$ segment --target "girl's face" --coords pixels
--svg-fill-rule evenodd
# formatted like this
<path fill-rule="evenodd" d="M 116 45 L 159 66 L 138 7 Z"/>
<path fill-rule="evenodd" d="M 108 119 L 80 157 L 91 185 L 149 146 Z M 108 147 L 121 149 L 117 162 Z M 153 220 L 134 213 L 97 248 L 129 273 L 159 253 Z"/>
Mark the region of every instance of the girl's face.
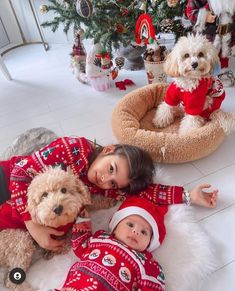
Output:
<path fill-rule="evenodd" d="M 108 154 L 113 152 L 113 146 L 105 148 L 98 156 L 90 166 L 88 170 L 88 180 L 97 186 L 102 189 L 118 189 L 126 187 L 130 182 L 128 177 L 129 175 L 129 170 L 128 163 L 125 157 L 113 154 L 109 155 Z"/>
<path fill-rule="evenodd" d="M 133 249 L 139 251 L 143 252 L 142 251 L 146 250 L 149 245 L 152 235 L 152 229 L 150 225 L 145 219 L 138 215 L 131 215 L 127 217 L 120 221 L 113 233 L 116 239 L 124 243 Z"/>

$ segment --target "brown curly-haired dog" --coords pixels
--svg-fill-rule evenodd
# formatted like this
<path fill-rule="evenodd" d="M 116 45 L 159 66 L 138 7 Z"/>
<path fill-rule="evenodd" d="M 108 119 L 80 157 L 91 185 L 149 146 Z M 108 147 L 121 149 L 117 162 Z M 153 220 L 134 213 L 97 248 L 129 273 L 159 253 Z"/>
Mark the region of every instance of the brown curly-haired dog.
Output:
<path fill-rule="evenodd" d="M 28 189 L 28 209 L 33 222 L 50 227 L 57 228 L 61 226 L 65 227 L 65 231 L 69 229 L 70 224 L 74 222 L 76 218 L 83 206 L 91 204 L 90 194 L 86 186 L 75 176 L 70 168 L 65 171 L 58 167 L 56 168 L 49 167 L 43 172 L 34 177 Z M 5 286 L 16 291 L 28 291 L 35 290 L 26 281 L 21 284 L 17 285 L 11 282 L 9 278 L 9 272 L 14 268 L 21 268 L 26 272 L 30 264 L 33 254 L 36 249 L 36 245 L 28 232 L 23 230 L 15 229 L 0 230 L 0 266 L 7 267 L 8 272 L 5 281 Z M 45 253 L 48 257 L 48 252 Z"/>

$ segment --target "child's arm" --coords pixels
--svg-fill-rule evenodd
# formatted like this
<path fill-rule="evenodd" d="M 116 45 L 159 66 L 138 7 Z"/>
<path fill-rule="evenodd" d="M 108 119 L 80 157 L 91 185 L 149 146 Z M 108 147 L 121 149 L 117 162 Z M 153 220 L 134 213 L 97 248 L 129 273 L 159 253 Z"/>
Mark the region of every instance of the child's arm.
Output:
<path fill-rule="evenodd" d="M 218 190 L 214 188 L 212 191 L 208 192 L 203 191 L 204 188 L 209 188 L 212 186 L 208 184 L 202 184 L 195 187 L 189 191 L 185 190 L 183 187 L 175 186 L 168 186 L 157 184 L 152 184 L 144 191 L 139 194 L 140 197 L 143 197 L 148 199 L 159 205 L 168 205 L 175 204 L 184 203 L 188 205 L 193 204 L 191 205 L 196 205 L 208 208 L 212 208 L 216 207 Z"/>
<path fill-rule="evenodd" d="M 202 185 L 198 185 L 191 190 L 189 192 L 190 199 L 188 204 L 192 204 L 208 208 L 212 208 L 216 207 L 217 202 L 218 190 L 219 189 L 213 189 L 212 191 L 208 192 L 203 191 L 204 187 L 205 188 L 209 189 L 211 186 L 210 184 L 200 184 Z M 185 195 L 187 196 L 187 191 L 185 191 Z"/>
<path fill-rule="evenodd" d="M 59 231 L 52 228 L 41 225 L 35 223 L 31 220 L 27 220 L 29 221 L 25 221 L 25 225 L 30 234 L 37 243 L 43 248 L 54 251 L 58 251 L 62 249 L 66 240 L 64 239 L 58 240 L 54 239 L 51 237 L 52 235 L 56 236 L 60 236 L 64 234 L 64 232 L 63 231 Z"/>
<path fill-rule="evenodd" d="M 84 250 L 87 248 L 89 239 L 92 235 L 91 228 L 91 220 L 89 215 L 87 211 L 84 209 L 80 214 L 80 215 L 77 219 L 75 224 L 73 225 L 72 234 L 72 248 L 76 256 L 80 258 L 83 253 L 84 255 Z"/>
<path fill-rule="evenodd" d="M 189 191 L 185 190 L 183 186 L 171 186 L 159 184 L 151 184 L 144 190 L 137 194 L 139 196 L 148 199 L 154 203 L 158 205 L 162 205 L 183 204 L 181 203 L 196 205 L 208 208 L 212 208 L 216 207 L 218 190 L 213 188 L 209 193 L 202 190 L 205 188 L 210 188 L 211 186 L 207 184 L 202 184 L 195 187 Z M 117 190 L 112 189 L 110 190 L 105 190 L 104 195 L 113 198 L 117 200 L 122 200 L 126 197 L 131 195 L 131 194 Z"/>
<path fill-rule="evenodd" d="M 141 278 L 141 279 L 139 282 L 138 290 L 144 291 L 148 291 L 155 290 L 164 291 L 165 289 L 165 277 L 162 268 L 157 262 L 152 260 L 149 260 L 145 262 L 145 270 L 146 274 L 145 278 Z"/>

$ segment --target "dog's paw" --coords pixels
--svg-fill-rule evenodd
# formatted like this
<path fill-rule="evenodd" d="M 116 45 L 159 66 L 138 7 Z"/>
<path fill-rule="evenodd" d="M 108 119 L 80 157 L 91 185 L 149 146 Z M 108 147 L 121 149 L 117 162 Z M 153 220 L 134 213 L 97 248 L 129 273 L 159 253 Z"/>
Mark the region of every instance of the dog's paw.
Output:
<path fill-rule="evenodd" d="M 180 124 L 179 130 L 179 134 L 187 134 L 189 132 L 194 130 L 195 129 L 202 127 L 205 123 L 206 122 L 205 119 L 200 116 L 198 116 L 186 115 L 182 120 Z"/>
<path fill-rule="evenodd" d="M 153 124 L 158 128 L 164 128 L 173 123 L 174 122 L 175 112 L 175 106 L 170 106 L 164 102 L 162 102 L 158 107 L 154 117 L 153 120 Z"/>

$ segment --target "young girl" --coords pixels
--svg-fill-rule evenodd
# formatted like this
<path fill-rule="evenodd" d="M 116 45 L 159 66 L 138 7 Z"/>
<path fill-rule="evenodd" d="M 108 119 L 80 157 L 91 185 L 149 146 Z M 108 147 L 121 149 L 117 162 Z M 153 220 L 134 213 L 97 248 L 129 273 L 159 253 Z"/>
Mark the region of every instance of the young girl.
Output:
<path fill-rule="evenodd" d="M 121 205 L 118 210 L 113 216 L 110 222 L 109 226 L 111 233 L 99 229 L 92 237 L 91 231 L 91 227 L 89 218 L 78 218 L 78 223 L 74 225 L 73 229 L 72 244 L 73 251 L 80 260 L 74 263 L 70 269 L 61 291 L 70 290 L 138 290 L 146 291 L 155 290 L 161 291 L 165 290 L 165 281 L 163 272 L 161 266 L 154 259 L 151 253 L 161 244 L 165 236 L 164 216 L 168 208 L 155 205 L 145 198 L 133 197 L 128 197 Z"/>
<path fill-rule="evenodd" d="M 156 204 L 163 205 L 180 203 L 193 204 L 211 208 L 215 207 L 217 198 L 217 189 L 208 193 L 204 192 L 202 188 L 210 188 L 208 184 L 199 185 L 189 192 L 185 191 L 183 187 L 173 186 L 165 186 L 158 184 L 151 184 L 154 173 L 154 167 L 153 162 L 149 155 L 139 148 L 129 145 L 111 145 L 104 147 L 95 147 L 94 144 L 85 138 L 64 137 L 57 139 L 45 147 L 31 155 L 26 157 L 13 157 L 9 160 L 0 162 L 0 197 L 1 201 L 0 210 L 0 229 L 9 228 L 27 228 L 31 235 L 41 247 L 55 251 L 61 249 L 65 241 L 53 239 L 53 236 L 60 236 L 65 233 L 57 230 L 33 223 L 27 210 L 27 189 L 36 172 L 40 172 L 47 166 L 62 166 L 65 170 L 69 165 L 74 172 L 88 187 L 92 194 L 100 194 L 120 200 L 131 194 L 138 194 L 139 197 L 147 198 Z"/>

